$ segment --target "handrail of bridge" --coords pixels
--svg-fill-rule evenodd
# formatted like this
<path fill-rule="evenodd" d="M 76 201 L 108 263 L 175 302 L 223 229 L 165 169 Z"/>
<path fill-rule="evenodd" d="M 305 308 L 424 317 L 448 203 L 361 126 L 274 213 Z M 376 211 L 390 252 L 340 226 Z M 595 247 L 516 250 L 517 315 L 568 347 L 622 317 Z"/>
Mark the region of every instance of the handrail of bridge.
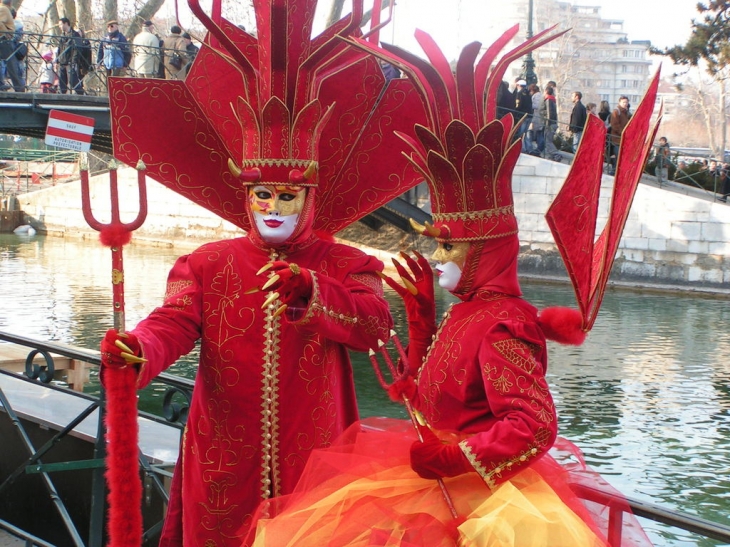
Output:
<path fill-rule="evenodd" d="M 628 505 L 635 515 L 700 536 L 730 543 L 730 526 L 710 521 L 697 516 L 666 508 L 635 499 L 627 498 Z M 46 368 L 28 365 L 25 373 L 38 382 L 45 383 L 48 389 L 61 390 L 64 389 L 50 384 L 53 377 L 52 353 L 84 361 L 99 366 L 100 362 L 99 352 L 53 342 L 36 340 L 0 330 L 0 341 L 21 345 L 31 349 L 29 355 L 38 353 L 45 358 Z M 620 503 L 612 504 L 613 494 L 596 488 L 579 485 L 572 486 L 580 497 L 590 502 L 599 503 L 610 507 L 609 526 L 612 530 L 609 540 L 611 547 L 621 547 L 620 532 L 622 517 Z M 92 497 L 92 516 L 94 520 L 89 532 L 89 541 L 79 544 L 91 547 L 100 547 L 104 507 L 103 483 L 100 473 Z M 168 386 L 169 393 L 182 393 L 189 404 L 193 384 L 191 380 L 164 373 L 156 378 Z M 153 477 L 154 489 L 167 501 L 167 496 L 159 479 L 160 470 L 156 469 L 141 456 L 140 462 L 146 478 Z M 164 403 L 168 408 L 162 410 L 168 419 L 180 419 L 184 422 L 186 414 L 180 405 L 171 404 L 172 396 L 166 395 Z M 32 544 L 34 535 L 0 519 L 0 527 Z M 22 425 L 13 412 L 0 388 L 0 399 L 5 413 L 9 415 L 23 435 Z M 30 455 L 29 462 L 39 461 L 59 439 L 55 439 Z M 103 423 L 100 412 L 99 434 L 97 440 L 98 454 L 104 454 L 104 438 Z M 87 399 L 93 407 L 104 409 L 103 390 L 100 398 L 73 393 Z M 146 531 L 147 537 L 159 531 L 158 523 Z M 15 474 L 15 479 L 22 475 L 27 465 L 23 464 Z M 1 495 L 9 479 L 0 485 Z M 148 418 L 162 420 L 157 417 L 145 414 Z M 52 498 L 54 491 L 51 484 L 49 488 Z M 69 424 L 64 431 L 70 429 L 73 424 Z M 68 522 L 67 526 L 72 527 L 74 523 Z M 13 374 L 5 371 L 0 374 Z M 49 477 L 50 470 L 44 474 Z"/>
<path fill-rule="evenodd" d="M 28 149 L 24 148 L 0 146 L 0 161 L 23 161 L 51 163 L 53 162 L 64 163 L 74 163 L 78 161 L 79 153 L 75 151 L 52 149 Z"/>
<path fill-rule="evenodd" d="M 42 91 L 39 79 L 43 62 L 42 55 L 49 50 L 54 53 L 54 64 L 58 55 L 58 46 L 62 36 L 58 34 L 45 34 L 24 32 L 22 41 L 27 45 L 28 51 L 27 55 L 20 63 L 25 75 L 24 79 L 27 91 L 39 93 Z M 87 73 L 82 75 L 84 94 L 89 95 L 107 95 L 107 79 L 106 72 L 103 68 L 99 68 L 96 62 L 98 50 L 104 39 L 92 38 L 86 38 L 90 44 L 92 53 L 92 63 Z M 134 46 L 130 40 L 127 45 L 131 52 L 148 49 L 144 46 Z M 130 77 L 138 76 L 131 67 L 126 67 L 122 75 Z M 171 76 L 168 67 L 163 66 L 167 78 Z M 164 58 L 168 49 L 158 48 Z"/>

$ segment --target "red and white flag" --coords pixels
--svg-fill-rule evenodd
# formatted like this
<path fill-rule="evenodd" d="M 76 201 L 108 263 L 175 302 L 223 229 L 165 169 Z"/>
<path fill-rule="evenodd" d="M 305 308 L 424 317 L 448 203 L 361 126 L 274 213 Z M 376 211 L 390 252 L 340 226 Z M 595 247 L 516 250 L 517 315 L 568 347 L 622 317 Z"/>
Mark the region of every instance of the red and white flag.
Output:
<path fill-rule="evenodd" d="M 82 116 L 58 110 L 51 110 L 49 113 L 48 122 L 45 139 L 46 144 L 62 148 L 85 152 L 89 152 L 94 126 L 94 119 L 89 117 Z"/>

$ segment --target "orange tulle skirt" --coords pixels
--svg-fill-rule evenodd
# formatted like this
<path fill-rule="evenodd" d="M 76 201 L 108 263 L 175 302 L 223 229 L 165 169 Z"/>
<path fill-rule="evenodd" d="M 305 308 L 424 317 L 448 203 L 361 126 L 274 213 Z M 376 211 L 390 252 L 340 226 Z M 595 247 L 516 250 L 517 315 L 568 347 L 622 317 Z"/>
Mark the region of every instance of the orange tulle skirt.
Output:
<path fill-rule="evenodd" d="M 573 460 L 566 468 L 547 455 L 510 480 L 491 491 L 476 472 L 445 479 L 443 483 L 458 517 L 454 518 L 449 503 L 437 481 L 419 478 L 409 466 L 409 446 L 417 438 L 410 422 L 383 418 L 371 418 L 352 426 L 332 448 L 313 452 L 301 480 L 293 494 L 265 502 L 259 509 L 245 544 L 260 547 L 339 547 L 350 546 L 509 547 L 607 547 L 608 508 L 596 503 L 585 504 L 573 492 L 570 483 L 610 488 L 600 477 L 586 468 L 576 447 L 562 439 L 559 445 L 561 459 Z M 622 545 L 636 547 L 651 545 L 633 516 L 627 513 L 624 517 Z M 611 499 L 614 507 L 622 498 L 611 488 Z"/>

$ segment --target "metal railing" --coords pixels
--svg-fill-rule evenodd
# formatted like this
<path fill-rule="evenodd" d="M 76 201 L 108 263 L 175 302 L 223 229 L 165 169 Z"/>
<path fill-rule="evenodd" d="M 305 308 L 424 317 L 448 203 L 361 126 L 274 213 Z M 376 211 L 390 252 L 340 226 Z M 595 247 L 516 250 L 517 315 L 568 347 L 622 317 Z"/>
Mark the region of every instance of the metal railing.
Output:
<path fill-rule="evenodd" d="M 28 50 L 26 57 L 19 63 L 27 92 L 41 93 L 42 90 L 39 79 L 44 61 L 42 55 L 49 50 L 54 52 L 54 67 L 59 74 L 55 61 L 59 53 L 58 49 L 62 36 L 55 34 L 43 34 L 24 32 L 22 40 Z M 106 70 L 97 63 L 97 53 L 104 40 L 95 38 L 83 38 L 88 41 L 91 48 L 92 56 L 90 66 L 76 66 L 74 70 L 81 70 L 81 86 L 85 95 L 100 96 L 108 94 Z M 171 78 L 173 75 L 168 64 L 164 64 L 164 59 L 169 58 L 173 50 L 158 48 L 160 67 L 159 78 Z M 139 75 L 131 68 L 131 64 L 120 71 L 119 76 L 135 77 Z M 135 53 L 147 48 L 135 45 L 130 41 L 125 44 L 133 58 Z M 74 91 L 69 89 L 68 94 Z M 186 65 L 182 70 L 186 70 Z"/>
<path fill-rule="evenodd" d="M 53 355 L 61 356 L 96 366 L 100 365 L 99 352 L 51 342 L 35 340 L 0 330 L 0 340 L 28 348 L 24 375 L 0 370 L 0 375 L 10 376 L 20 381 L 43 385 L 45 389 L 63 393 L 75 397 L 86 406 L 64 426 L 58 428 L 40 448 L 36 447 L 23 420 L 14 409 L 6 393 L 0 388 L 0 409 L 11 423 L 26 454 L 25 460 L 4 478 L 0 484 L 0 501 L 10 488 L 33 476 L 40 477 L 48 497 L 67 534 L 65 539 L 53 538 L 64 544 L 72 544 L 78 547 L 102 547 L 106 514 L 105 483 L 103 473 L 105 465 L 105 436 L 104 419 L 106 403 L 103 388 L 98 396 L 79 393 L 53 383 L 56 372 Z M 160 413 L 162 417 L 145 412 L 138 413 L 144 418 L 176 427 L 182 432 L 191 398 L 193 381 L 163 373 L 155 379 L 167 386 Z M 59 472 L 87 470 L 92 474 L 90 489 L 88 493 L 89 516 L 88 531 L 83 534 L 78 528 L 56 485 L 54 478 Z M 93 459 L 83 459 L 50 463 L 43 463 L 46 457 L 52 458 L 69 439 L 75 428 L 96 411 L 97 417 Z M 163 481 L 172 475 L 164 466 L 153 463 L 140 452 L 139 463 L 145 487 L 145 497 L 148 503 L 153 496 L 163 506 L 169 499 Z M 47 541 L 7 520 L 0 520 L 0 528 L 26 541 L 26 545 L 51 546 Z M 146 528 L 143 538 L 145 545 L 156 544 L 155 538 L 159 535 L 163 522 L 159 520 Z"/>

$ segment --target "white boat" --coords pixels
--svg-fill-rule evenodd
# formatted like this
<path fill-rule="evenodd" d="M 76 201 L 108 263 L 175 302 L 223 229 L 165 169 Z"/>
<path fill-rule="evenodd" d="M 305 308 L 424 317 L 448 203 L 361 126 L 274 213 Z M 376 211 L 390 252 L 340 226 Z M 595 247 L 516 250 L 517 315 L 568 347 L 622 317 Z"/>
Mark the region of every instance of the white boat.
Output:
<path fill-rule="evenodd" d="M 30 225 L 21 225 L 15 228 L 13 231 L 16 235 L 24 235 L 33 236 L 37 233 L 35 229 Z"/>

